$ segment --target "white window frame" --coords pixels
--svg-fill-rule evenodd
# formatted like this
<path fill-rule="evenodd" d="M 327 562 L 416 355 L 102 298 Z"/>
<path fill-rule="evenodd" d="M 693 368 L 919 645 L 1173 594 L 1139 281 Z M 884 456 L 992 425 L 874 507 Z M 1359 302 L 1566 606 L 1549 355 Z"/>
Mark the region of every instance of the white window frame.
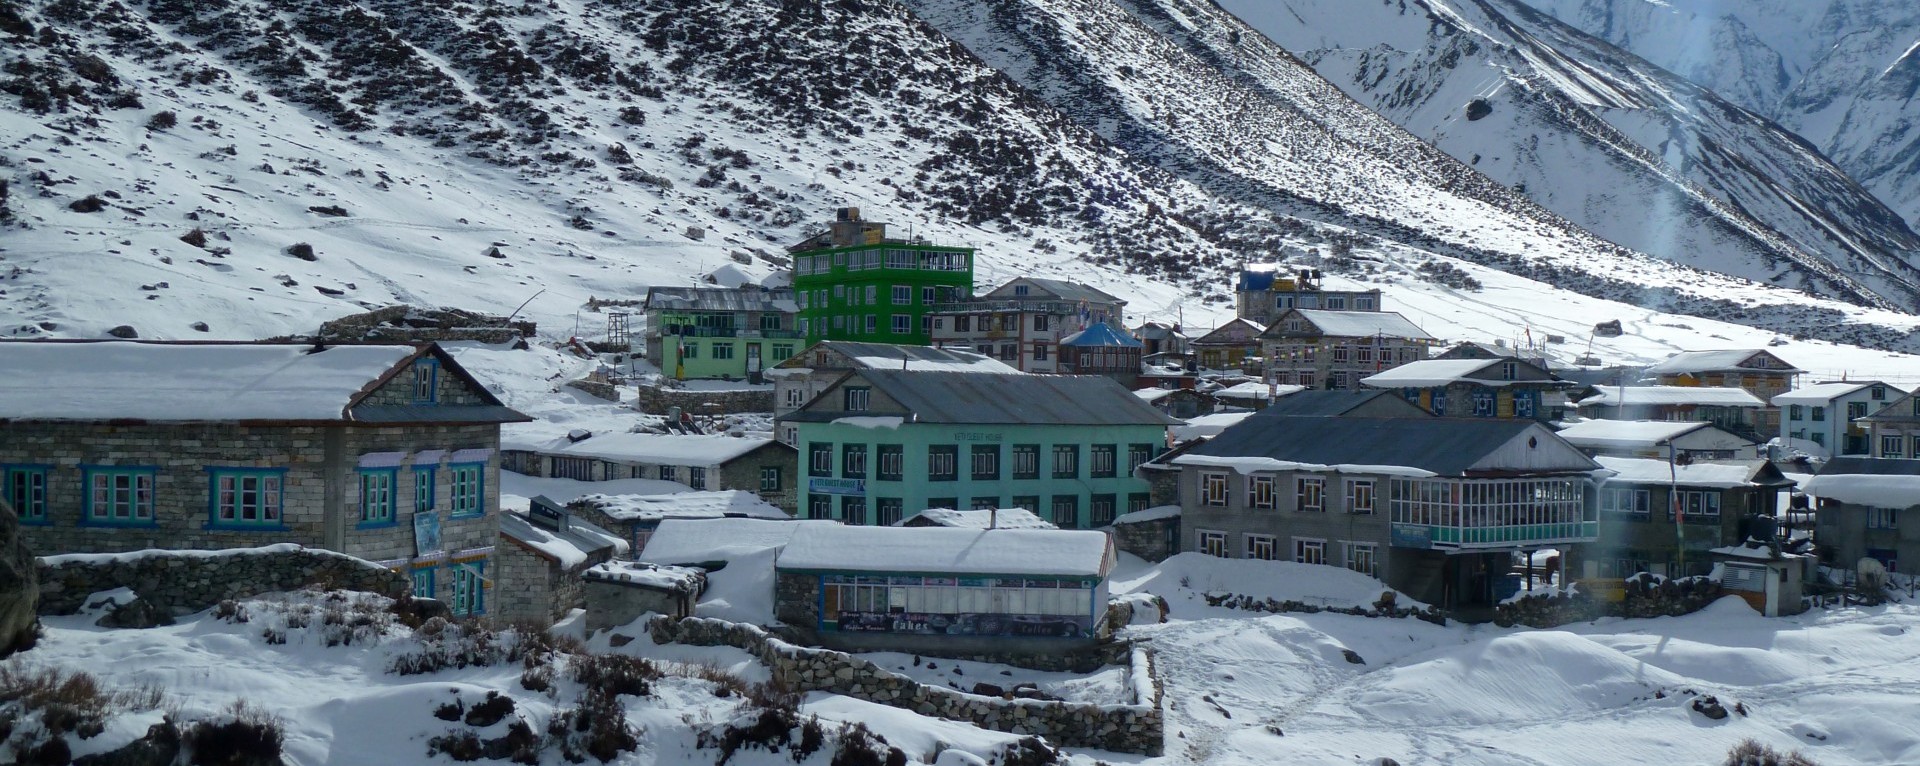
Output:
<path fill-rule="evenodd" d="M 1275 490 L 1275 481 L 1273 475 L 1254 475 L 1248 477 L 1247 482 L 1248 503 L 1250 507 L 1269 510 L 1277 508 L 1277 494 Z"/>
<path fill-rule="evenodd" d="M 1225 531 L 1200 529 L 1196 531 L 1196 548 L 1198 552 L 1208 555 L 1224 558 L 1229 556 L 1227 535 Z"/>
<path fill-rule="evenodd" d="M 1227 507 L 1229 503 L 1229 483 L 1228 474 L 1224 472 L 1203 472 L 1200 476 L 1200 504 L 1207 507 Z"/>
<path fill-rule="evenodd" d="M 1307 512 L 1325 512 L 1325 479 L 1320 477 L 1297 477 L 1296 482 L 1296 511 Z"/>
<path fill-rule="evenodd" d="M 1377 543 L 1348 541 L 1340 541 L 1345 555 L 1345 566 L 1350 570 L 1371 576 L 1377 577 L 1379 560 Z"/>
<path fill-rule="evenodd" d="M 1277 539 L 1274 535 L 1251 533 L 1245 533 L 1243 537 L 1243 552 L 1244 558 L 1256 560 L 1278 561 L 1278 554 Z"/>
<path fill-rule="evenodd" d="M 1377 486 L 1375 481 L 1371 479 L 1352 479 L 1345 482 L 1346 504 L 1349 513 L 1370 515 L 1376 512 L 1377 505 Z"/>
<path fill-rule="evenodd" d="M 1297 537 L 1292 538 L 1294 563 L 1317 564 L 1326 564 L 1326 540 L 1322 538 L 1314 538 Z"/>

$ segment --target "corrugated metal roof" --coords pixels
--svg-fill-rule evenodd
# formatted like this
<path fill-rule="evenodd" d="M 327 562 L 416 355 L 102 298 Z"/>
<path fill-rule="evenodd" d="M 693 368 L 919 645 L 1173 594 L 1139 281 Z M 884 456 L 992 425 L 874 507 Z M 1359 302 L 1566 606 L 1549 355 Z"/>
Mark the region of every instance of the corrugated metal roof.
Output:
<path fill-rule="evenodd" d="M 1755 371 L 1796 372 L 1800 371 L 1790 365 L 1785 368 L 1742 367 L 1741 363 L 1756 355 L 1763 354 L 1778 359 L 1778 357 L 1762 349 L 1732 349 L 1728 350 L 1688 351 L 1677 353 L 1664 361 L 1647 368 L 1648 373 L 1665 374 L 1708 372 Z"/>
<path fill-rule="evenodd" d="M 644 306 L 645 310 L 712 311 L 742 312 L 747 311 L 793 313 L 798 311 L 793 290 L 786 288 L 769 289 L 750 286 L 736 288 L 672 287 L 653 287 L 649 289 Z"/>
<path fill-rule="evenodd" d="M 1726 387 L 1688 386 L 1596 386 L 1594 394 L 1575 403 L 1579 407 L 1597 406 L 1676 405 L 1726 406 L 1737 407 L 1765 407 L 1762 401 L 1743 389 Z"/>
<path fill-rule="evenodd" d="M 1307 390 L 1280 397 L 1257 414 L 1261 417 L 1285 416 L 1292 417 L 1327 417 L 1343 415 L 1354 410 L 1378 397 L 1387 396 L 1399 398 L 1397 393 L 1381 390 Z"/>
<path fill-rule="evenodd" d="M 1920 476 L 1920 459 L 1875 458 L 1860 456 L 1845 456 L 1832 458 L 1823 465 L 1818 475 L 1822 476 L 1843 475 L 1873 475 Z"/>
<path fill-rule="evenodd" d="M 919 372 L 875 369 L 857 373 L 876 388 L 917 416 L 917 422 L 968 424 L 1121 425 L 1168 425 L 1179 423 L 1137 397 L 1111 378 L 1100 376 L 1024 375 L 1019 376 L 950 372 Z M 838 418 L 846 413 L 829 413 Z"/>
<path fill-rule="evenodd" d="M 1544 438 L 1558 438 L 1532 421 L 1501 419 L 1329 417 L 1278 417 L 1262 415 L 1245 419 L 1187 453 L 1191 456 L 1226 458 L 1254 457 L 1301 464 L 1391 466 L 1413 468 L 1443 476 L 1459 476 L 1519 435 L 1538 427 Z M 1585 467 L 1568 466 L 1560 470 L 1589 470 L 1598 466 L 1589 460 Z"/>
<path fill-rule="evenodd" d="M 1325 335 L 1339 337 L 1356 337 L 1379 336 L 1420 340 L 1432 340 L 1433 338 L 1397 312 L 1374 311 L 1341 311 L 1310 309 L 1292 309 L 1291 311 L 1313 324 Z"/>
<path fill-rule="evenodd" d="M 1085 329 L 1063 338 L 1058 345 L 1076 347 L 1115 347 L 1138 348 L 1142 347 L 1142 343 L 1125 332 L 1103 322 L 1096 322 Z"/>
<path fill-rule="evenodd" d="M 508 407 L 495 405 L 458 406 L 370 405 L 362 405 L 351 410 L 352 421 L 367 423 L 416 423 L 433 422 L 456 423 L 497 423 L 532 422 L 532 418 Z"/>
<path fill-rule="evenodd" d="M 857 369 L 899 369 L 904 362 L 910 370 L 935 368 L 952 370 L 954 366 L 966 367 L 966 371 L 1006 374 L 1022 374 L 1019 370 L 993 358 L 969 350 L 937 348 L 928 346 L 841 341 L 822 341 L 817 346 L 844 354 Z M 796 357 L 797 364 L 805 362 L 809 355 L 804 352 Z"/>
<path fill-rule="evenodd" d="M 1090 303 L 1126 303 L 1122 299 L 1088 285 L 1069 281 L 1034 277 L 1023 277 L 1012 280 L 981 297 L 985 299 L 1033 299 L 1049 297 L 1040 295 L 1015 295 L 1011 287 L 1016 284 L 1024 282 L 1045 291 L 1058 299 L 1075 302 L 1084 300 Z"/>

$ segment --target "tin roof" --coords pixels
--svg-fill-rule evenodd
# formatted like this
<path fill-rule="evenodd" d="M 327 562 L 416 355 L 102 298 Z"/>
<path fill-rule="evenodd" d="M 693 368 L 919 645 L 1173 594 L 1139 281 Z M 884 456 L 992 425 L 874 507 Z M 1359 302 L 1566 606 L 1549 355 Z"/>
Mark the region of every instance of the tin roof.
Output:
<path fill-rule="evenodd" d="M 896 402 L 920 423 L 1078 425 L 1168 425 L 1177 423 L 1109 377 L 1089 375 L 1004 375 L 970 372 L 925 372 L 875 369 L 853 373 Z M 787 417 L 791 420 L 808 421 L 833 420 L 863 413 L 815 412 L 809 407 Z"/>
<path fill-rule="evenodd" d="M 748 312 L 766 312 L 793 313 L 798 311 L 793 290 L 786 288 L 764 288 L 749 285 L 736 288 L 698 287 L 653 287 L 648 290 L 644 306 L 645 310 Z"/>
<path fill-rule="evenodd" d="M 1422 475 L 1461 476 L 1481 468 L 1486 460 L 1527 432 L 1535 430 L 1536 448 L 1556 443 L 1563 448 L 1558 456 L 1545 455 L 1532 470 L 1542 473 L 1589 471 L 1600 467 L 1541 425 L 1527 420 L 1471 418 L 1392 418 L 1317 416 L 1284 417 L 1256 415 L 1240 422 L 1172 462 L 1183 465 L 1232 465 L 1236 459 L 1253 459 L 1245 464 L 1256 469 L 1276 470 L 1283 467 L 1343 469 L 1358 472 Z"/>

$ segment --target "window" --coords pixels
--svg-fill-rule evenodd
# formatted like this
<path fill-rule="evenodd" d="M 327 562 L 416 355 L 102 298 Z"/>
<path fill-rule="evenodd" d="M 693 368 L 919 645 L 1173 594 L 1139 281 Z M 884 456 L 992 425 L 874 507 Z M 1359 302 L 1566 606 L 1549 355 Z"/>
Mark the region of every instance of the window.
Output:
<path fill-rule="evenodd" d="M 783 329 L 781 325 L 782 316 L 777 313 L 764 313 L 759 318 L 759 329 L 763 331 L 775 331 Z"/>
<path fill-rule="evenodd" d="M 394 487 L 396 471 L 391 469 L 360 472 L 360 523 L 364 525 L 371 524 L 388 524 L 394 522 Z"/>
<path fill-rule="evenodd" d="M 1127 512 L 1132 513 L 1146 510 L 1150 505 L 1152 496 L 1148 493 L 1130 493 L 1128 499 Z"/>
<path fill-rule="evenodd" d="M 1515 380 L 1517 376 L 1517 362 L 1508 361 L 1502 363 L 1502 376 L 1503 380 Z"/>
<path fill-rule="evenodd" d="M 1246 534 L 1245 539 L 1245 558 L 1272 561 L 1278 560 L 1277 542 L 1275 536 L 1262 534 Z"/>
<path fill-rule="evenodd" d="M 1535 416 L 1535 392 L 1521 391 L 1513 391 L 1514 416 L 1518 418 L 1531 418 Z"/>
<path fill-rule="evenodd" d="M 1619 488 L 1600 488 L 1599 493 L 1599 510 L 1604 513 L 1623 513 L 1644 516 L 1650 514 L 1650 491 L 1643 489 Z"/>
<path fill-rule="evenodd" d="M 877 285 L 866 285 L 864 292 L 864 304 L 869 305 L 874 305 L 877 301 Z"/>
<path fill-rule="evenodd" d="M 1476 417 L 1492 417 L 1495 412 L 1495 397 L 1491 391 L 1477 390 L 1472 393 L 1472 414 Z"/>
<path fill-rule="evenodd" d="M 712 358 L 716 360 L 729 360 L 735 358 L 735 345 L 731 343 L 715 342 L 713 346 L 713 351 Z"/>
<path fill-rule="evenodd" d="M 872 390 L 868 387 L 848 387 L 843 390 L 844 410 L 852 412 L 868 411 Z"/>
<path fill-rule="evenodd" d="M 210 522 L 212 526 L 280 526 L 282 522 L 283 485 L 284 469 L 236 469 L 218 468 L 211 470 L 209 504 L 212 515 Z"/>
<path fill-rule="evenodd" d="M 1332 361 L 1336 364 L 1345 364 L 1350 362 L 1350 347 L 1344 344 L 1336 346 L 1332 349 Z"/>
<path fill-rule="evenodd" d="M 1228 556 L 1226 533 L 1218 531 L 1198 530 L 1197 535 L 1199 551 L 1204 554 L 1223 558 Z"/>
<path fill-rule="evenodd" d="M 971 479 L 978 481 L 991 481 L 999 479 L 999 455 L 1000 449 L 998 445 L 972 445 L 971 450 Z"/>
<path fill-rule="evenodd" d="M 1325 564 L 1325 541 L 1317 539 L 1294 538 L 1294 559 L 1296 563 L 1315 564 Z"/>
<path fill-rule="evenodd" d="M 782 468 L 778 466 L 763 466 L 760 472 L 760 491 L 765 492 L 771 492 L 783 490 Z"/>
<path fill-rule="evenodd" d="M 1810 440 L 1817 445 L 1825 446 L 1825 438 L 1826 434 L 1823 432 L 1816 431 L 1810 434 Z"/>
<path fill-rule="evenodd" d="M 912 305 L 912 287 L 904 285 L 893 285 L 891 292 L 891 301 L 892 305 L 901 306 Z"/>
<path fill-rule="evenodd" d="M 841 520 L 847 525 L 866 525 L 866 498 L 862 496 L 842 496 L 841 501 Z"/>
<path fill-rule="evenodd" d="M 999 498 L 992 496 L 976 496 L 970 499 L 969 506 L 971 510 L 993 510 L 1000 507 Z"/>
<path fill-rule="evenodd" d="M 1870 392 L 1871 399 L 1878 401 L 1886 399 L 1886 389 L 1882 386 L 1876 386 L 1871 387 Z"/>
<path fill-rule="evenodd" d="M 1375 482 L 1371 480 L 1349 480 L 1346 484 L 1346 504 L 1349 513 L 1360 514 L 1372 514 L 1375 509 Z"/>
<path fill-rule="evenodd" d="M 1154 450 L 1154 444 L 1130 444 L 1128 452 L 1128 475 L 1132 476 L 1139 467 L 1153 458 Z"/>
<path fill-rule="evenodd" d="M 920 318 L 920 332 L 923 334 L 930 334 L 937 323 L 936 318 L 930 315 L 922 315 Z"/>
<path fill-rule="evenodd" d="M 1867 416 L 1867 402 L 1849 402 L 1847 405 L 1847 417 L 1850 421 L 1856 419 Z"/>
<path fill-rule="evenodd" d="M 934 287 L 921 287 L 921 303 L 925 305 L 930 305 L 936 302 L 935 298 L 936 294 Z"/>
<path fill-rule="evenodd" d="M 1298 385 L 1311 389 L 1316 386 L 1316 374 L 1312 371 L 1298 371 Z"/>
<path fill-rule="evenodd" d="M 430 566 L 414 569 L 411 573 L 412 595 L 416 598 L 435 598 L 435 568 Z"/>
<path fill-rule="evenodd" d="M 701 466 L 689 467 L 689 486 L 695 490 L 703 490 L 707 489 L 707 471 L 705 467 Z"/>
<path fill-rule="evenodd" d="M 971 332 L 971 317 L 967 315 L 954 316 L 954 330 L 957 332 Z"/>
<path fill-rule="evenodd" d="M 1870 529 L 1897 529 L 1897 510 L 1890 508 L 1868 508 L 1866 516 L 1866 527 Z"/>
<path fill-rule="evenodd" d="M 1044 343 L 1036 343 L 1033 347 L 1033 356 L 1035 361 L 1048 361 L 1050 358 L 1050 347 Z"/>
<path fill-rule="evenodd" d="M 1325 298 L 1326 309 L 1331 310 L 1346 310 L 1346 301 L 1345 297 L 1331 296 Z"/>
<path fill-rule="evenodd" d="M 1019 348 L 1018 344 L 1012 343 L 1002 344 L 1000 348 L 1000 358 L 1005 361 L 1017 360 L 1019 357 Z"/>
<path fill-rule="evenodd" d="M 437 360 L 429 357 L 416 361 L 412 367 L 412 386 L 414 405 L 428 405 L 435 404 L 437 400 Z"/>
<path fill-rule="evenodd" d="M 797 408 L 804 405 L 805 401 L 805 393 L 804 389 L 797 386 L 786 388 L 784 395 L 785 406 Z"/>
<path fill-rule="evenodd" d="M 1813 406 L 1811 409 L 1811 420 L 1817 422 L 1822 422 L 1826 420 L 1826 407 L 1822 406 Z"/>
<path fill-rule="evenodd" d="M 867 444 L 848 443 L 842 446 L 842 460 L 841 477 L 846 478 L 865 479 L 867 472 Z"/>
<path fill-rule="evenodd" d="M 1010 507 L 1023 509 L 1033 513 L 1037 516 L 1041 512 L 1040 498 L 1037 496 L 1014 496 L 1012 500 Z"/>
<path fill-rule="evenodd" d="M 1374 351 L 1372 347 L 1368 346 L 1362 346 L 1357 349 L 1357 361 L 1362 364 L 1370 364 L 1374 362 Z"/>
<path fill-rule="evenodd" d="M 1033 321 L 1033 330 L 1043 332 L 1048 330 L 1050 317 L 1044 314 L 1039 314 L 1034 316 Z"/>
<path fill-rule="evenodd" d="M 1079 449 L 1078 445 L 1054 445 L 1053 450 L 1053 469 L 1052 474 L 1054 478 L 1078 478 L 1078 461 Z"/>
<path fill-rule="evenodd" d="M 1883 435 L 1881 445 L 1881 457 L 1890 458 L 1900 458 L 1903 454 L 1903 439 L 1901 435 Z"/>
<path fill-rule="evenodd" d="M 450 466 L 450 512 L 453 517 L 474 516 L 482 515 L 484 511 L 483 471 L 484 464 L 462 464 Z"/>
<path fill-rule="evenodd" d="M 912 333 L 912 317 L 907 314 L 893 314 L 891 317 L 891 331 L 895 334 L 908 334 Z"/>
<path fill-rule="evenodd" d="M 1718 518 L 1720 514 L 1720 507 L 1721 497 L 1718 491 L 1688 491 L 1684 490 L 1679 493 L 1680 505 L 1683 514 L 1690 518 L 1709 517 Z"/>
<path fill-rule="evenodd" d="M 928 478 L 932 481 L 957 481 L 957 463 L 958 447 L 954 445 L 935 445 L 929 447 L 928 460 Z"/>
<path fill-rule="evenodd" d="M 1298 478 L 1297 483 L 1297 502 L 1296 511 L 1324 511 L 1324 480 L 1319 478 Z"/>
<path fill-rule="evenodd" d="M 1371 576 L 1377 576 L 1377 545 L 1373 543 L 1358 543 L 1349 541 L 1343 543 L 1346 559 L 1345 565 L 1348 569 Z"/>
<path fill-rule="evenodd" d="M 1249 505 L 1256 508 L 1271 509 L 1276 507 L 1275 479 L 1270 475 L 1256 475 L 1248 478 L 1248 485 Z"/>
<path fill-rule="evenodd" d="M 1375 309 L 1374 299 L 1370 297 L 1357 297 L 1355 300 L 1355 306 L 1356 310 L 1367 311 L 1371 311 Z"/>
<path fill-rule="evenodd" d="M 878 516 L 876 523 L 882 526 L 890 526 L 900 523 L 904 517 L 904 500 L 900 498 L 878 498 L 875 503 Z"/>
<path fill-rule="evenodd" d="M 431 512 L 435 504 L 435 489 L 436 469 L 432 467 L 417 467 L 412 471 L 415 493 L 414 513 L 421 513 Z M 609 473 L 609 478 L 614 474 Z"/>
<path fill-rule="evenodd" d="M 43 466 L 0 465 L 0 494 L 15 510 L 22 523 L 37 523 L 46 521 L 47 505 L 47 484 L 48 468 Z"/>
<path fill-rule="evenodd" d="M 668 465 L 662 465 L 658 467 L 658 478 L 663 481 L 677 481 L 677 473 L 676 466 Z"/>
<path fill-rule="evenodd" d="M 1090 449 L 1090 477 L 1095 478 L 1114 478 L 1117 474 L 1117 445 L 1092 445 Z"/>
<path fill-rule="evenodd" d="M 1014 285 L 1014 294 L 1017 296 L 1023 296 L 1028 295 L 1030 291 L 1028 285 Z"/>
<path fill-rule="evenodd" d="M 808 519 L 823 520 L 832 519 L 832 496 L 824 494 L 810 494 L 808 500 Z"/>
<path fill-rule="evenodd" d="M 1344 390 L 1350 388 L 1350 377 L 1347 371 L 1333 371 L 1329 373 L 1328 382 L 1328 388 L 1338 390 Z"/>
<path fill-rule="evenodd" d="M 133 524 L 151 524 L 154 520 L 154 505 L 155 469 L 124 467 L 83 467 L 85 483 L 89 488 L 86 505 L 86 518 L 89 523 Z"/>
<path fill-rule="evenodd" d="M 926 507 L 931 508 L 957 509 L 959 506 L 958 498 L 952 497 L 944 498 L 928 498 Z"/>
<path fill-rule="evenodd" d="M 1091 496 L 1089 508 L 1089 525 L 1095 527 L 1102 527 L 1110 525 L 1116 516 L 1117 496 L 1113 494 L 1099 494 Z"/>
<path fill-rule="evenodd" d="M 1788 419 L 1792 421 L 1804 420 L 1804 406 L 1795 404 L 1788 407 Z"/>
<path fill-rule="evenodd" d="M 1012 446 L 1012 479 L 1019 480 L 1037 479 L 1039 476 L 1038 463 L 1039 445 L 1029 444 L 1017 444 Z"/>
<path fill-rule="evenodd" d="M 455 616 L 477 616 L 485 613 L 485 601 L 486 581 L 484 577 L 485 561 L 477 561 L 452 565 L 452 581 L 453 588 L 451 610 Z"/>
<path fill-rule="evenodd" d="M 1052 506 L 1051 519 L 1054 524 L 1063 529 L 1073 529 L 1079 527 L 1078 518 L 1078 495 L 1055 495 L 1052 499 Z"/>
<path fill-rule="evenodd" d="M 684 359 L 694 359 L 699 358 L 699 347 L 697 343 L 692 341 L 685 341 L 680 346 L 680 357 Z"/>
<path fill-rule="evenodd" d="M 786 361 L 794 356 L 794 346 L 787 344 L 774 344 L 771 348 L 771 360 Z"/>
<path fill-rule="evenodd" d="M 833 460 L 831 443 L 817 443 L 809 443 L 809 475 L 819 477 L 830 477 L 832 473 L 832 464 Z M 663 472 L 662 479 L 666 478 Z"/>
<path fill-rule="evenodd" d="M 877 317 L 874 315 L 868 315 L 864 317 L 864 332 L 867 334 L 872 334 L 876 332 L 877 322 Z"/>
<path fill-rule="evenodd" d="M 1201 504 L 1206 506 L 1219 507 L 1224 507 L 1228 505 L 1228 478 L 1226 473 L 1202 473 L 1201 478 Z"/>

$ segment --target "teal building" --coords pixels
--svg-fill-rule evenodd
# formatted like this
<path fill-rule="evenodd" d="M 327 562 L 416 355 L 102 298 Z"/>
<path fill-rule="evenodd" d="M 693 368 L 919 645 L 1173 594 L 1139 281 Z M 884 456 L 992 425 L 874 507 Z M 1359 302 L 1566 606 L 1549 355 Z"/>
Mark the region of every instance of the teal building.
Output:
<path fill-rule="evenodd" d="M 1026 508 L 1064 529 L 1097 528 L 1108 524 L 1119 514 L 1147 508 L 1149 484 L 1133 470 L 1164 450 L 1168 425 L 1177 423 L 1111 379 L 1099 376 L 1038 376 L 870 369 L 852 371 L 782 421 L 795 427 L 801 478 L 799 507 L 806 518 L 837 519 L 849 524 L 890 525 L 926 508 Z"/>

